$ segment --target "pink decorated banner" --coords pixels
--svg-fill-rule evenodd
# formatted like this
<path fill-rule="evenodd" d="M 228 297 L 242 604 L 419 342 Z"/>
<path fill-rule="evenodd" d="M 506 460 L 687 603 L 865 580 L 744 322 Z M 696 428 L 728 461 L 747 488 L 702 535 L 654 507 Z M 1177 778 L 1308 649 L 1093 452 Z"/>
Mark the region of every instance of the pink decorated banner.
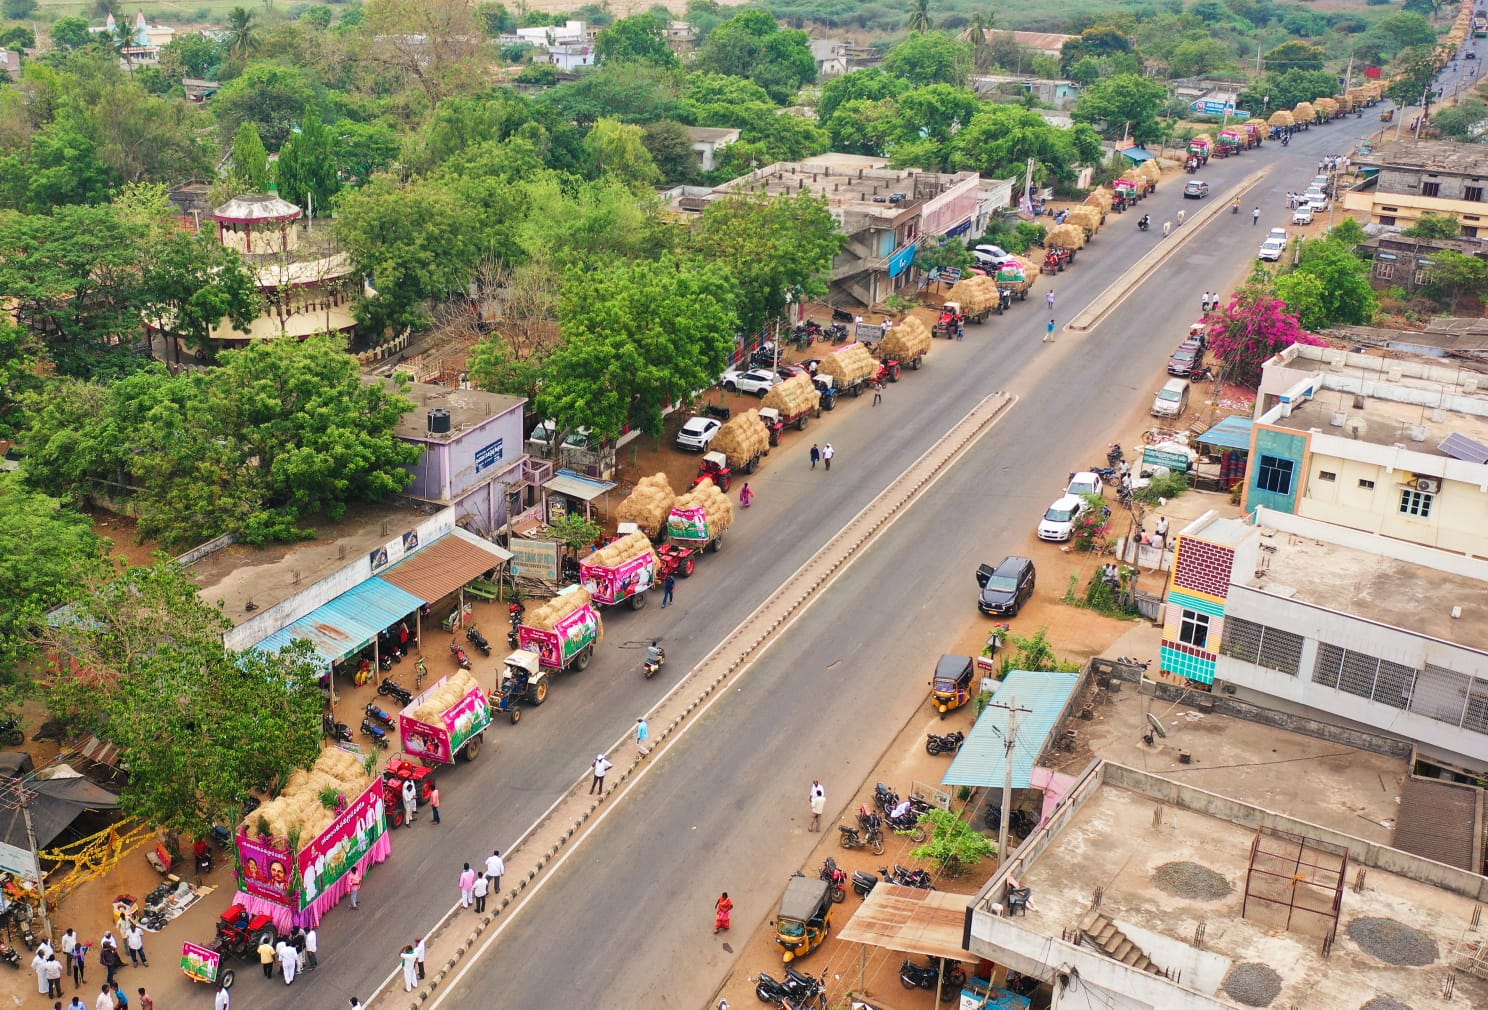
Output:
<path fill-rule="evenodd" d="M 319 898 L 321 892 L 331 888 L 366 856 L 387 831 L 382 783 L 377 779 L 359 796 L 347 805 L 330 825 L 314 839 L 303 845 L 296 857 L 301 886 L 298 895 L 298 907 L 303 910 Z"/>
<path fill-rule="evenodd" d="M 290 892 L 291 888 L 290 869 L 292 862 L 287 851 L 281 850 L 264 840 L 254 839 L 245 833 L 240 833 L 236 838 L 240 867 L 238 885 L 240 890 L 278 904 L 291 905 Z"/>
<path fill-rule="evenodd" d="M 682 540 L 706 540 L 708 536 L 706 512 L 702 506 L 674 507 L 669 514 L 667 522 L 667 531 L 670 537 Z"/>
<path fill-rule="evenodd" d="M 656 555 L 649 551 L 628 560 L 613 568 L 590 565 L 580 562 L 580 581 L 595 600 L 604 605 L 611 605 L 629 598 L 635 594 L 647 591 L 655 580 Z"/>
<path fill-rule="evenodd" d="M 435 762 L 447 764 L 453 763 L 454 755 L 469 739 L 489 726 L 491 720 L 489 700 L 478 685 L 440 715 L 440 723 L 436 725 L 417 720 L 406 713 L 417 709 L 446 682 L 442 680 L 416 698 L 399 715 L 400 735 L 404 749 L 409 754 Z"/>
<path fill-rule="evenodd" d="M 519 647 L 538 653 L 544 666 L 556 669 L 563 669 L 576 654 L 599 638 L 600 620 L 598 611 L 590 604 L 586 604 L 556 622 L 552 631 L 522 625 L 519 629 Z"/>
<path fill-rule="evenodd" d="M 187 941 L 182 944 L 181 969 L 190 978 L 195 981 L 215 983 L 217 980 L 221 957 L 219 953 L 209 948 Z"/>

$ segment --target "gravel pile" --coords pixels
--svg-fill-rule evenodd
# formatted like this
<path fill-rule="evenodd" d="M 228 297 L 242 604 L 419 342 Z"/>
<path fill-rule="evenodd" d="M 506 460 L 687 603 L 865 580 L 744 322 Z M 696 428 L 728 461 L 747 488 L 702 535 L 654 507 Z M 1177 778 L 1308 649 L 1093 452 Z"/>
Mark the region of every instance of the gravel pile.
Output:
<path fill-rule="evenodd" d="M 1388 995 L 1378 995 L 1361 1006 L 1360 1010 L 1413 1010 L 1410 1006 Z"/>
<path fill-rule="evenodd" d="M 1439 949 L 1435 940 L 1428 934 L 1392 919 L 1367 917 L 1352 920 L 1347 927 L 1348 935 L 1362 950 L 1381 961 L 1398 966 L 1422 966 L 1431 964 L 1439 958 Z"/>
<path fill-rule="evenodd" d="M 1193 900 L 1210 901 L 1221 899 L 1232 893 L 1233 887 L 1222 875 L 1203 865 L 1188 861 L 1174 861 L 1159 866 L 1153 874 L 1153 880 L 1159 888 L 1172 895 Z"/>
<path fill-rule="evenodd" d="M 1255 961 L 1234 965 L 1226 975 L 1222 987 L 1229 996 L 1238 1002 L 1248 1006 L 1259 1007 L 1268 1007 L 1281 992 L 1282 982 L 1280 975 L 1267 965 Z"/>

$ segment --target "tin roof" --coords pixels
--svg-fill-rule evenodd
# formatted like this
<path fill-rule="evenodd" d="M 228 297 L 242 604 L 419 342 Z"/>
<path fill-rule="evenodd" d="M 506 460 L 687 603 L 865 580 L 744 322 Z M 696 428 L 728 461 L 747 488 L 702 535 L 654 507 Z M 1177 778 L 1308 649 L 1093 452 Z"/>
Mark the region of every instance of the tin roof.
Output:
<path fill-rule="evenodd" d="M 1077 673 L 1012 671 L 994 692 L 991 703 L 1032 710 L 1018 712 L 1015 749 L 1013 755 L 1013 788 L 1029 788 L 1032 770 L 1055 728 L 1080 680 Z M 977 721 L 942 779 L 941 785 L 965 785 L 979 787 L 1001 787 L 1004 782 L 1007 759 L 1006 742 L 1010 711 L 989 707 Z"/>
<path fill-rule="evenodd" d="M 281 650 L 296 640 L 308 640 L 318 655 L 328 663 L 335 663 L 365 647 L 382 631 L 419 608 L 424 600 L 381 578 L 371 578 L 258 643 L 254 648 L 271 653 Z"/>
<path fill-rule="evenodd" d="M 904 953 L 948 958 L 954 961 L 966 960 L 968 956 L 962 942 L 967 906 L 971 903 L 968 895 L 906 887 L 882 882 L 871 890 L 838 935 L 838 941 L 863 943 Z"/>
<path fill-rule="evenodd" d="M 381 574 L 380 578 L 428 602 L 433 602 L 469 583 L 486 571 L 511 560 L 512 554 L 457 526 L 451 533 L 437 539 Z"/>

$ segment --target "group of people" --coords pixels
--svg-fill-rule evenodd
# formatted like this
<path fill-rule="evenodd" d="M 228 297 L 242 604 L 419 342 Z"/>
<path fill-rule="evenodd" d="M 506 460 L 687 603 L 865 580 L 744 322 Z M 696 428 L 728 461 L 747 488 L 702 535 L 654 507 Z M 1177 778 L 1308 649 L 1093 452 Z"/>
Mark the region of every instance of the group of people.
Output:
<path fill-rule="evenodd" d="M 1218 310 L 1220 303 L 1220 294 L 1216 292 L 1204 291 L 1201 297 L 1201 311 L 1206 313 Z"/>
<path fill-rule="evenodd" d="M 318 966 L 318 937 L 315 928 L 298 927 L 293 933 L 271 944 L 266 937 L 256 950 L 266 978 L 272 978 L 276 961 L 286 985 L 292 984 L 296 975 L 303 971 L 314 971 Z"/>
<path fill-rule="evenodd" d="M 810 467 L 813 471 L 819 462 L 823 464 L 825 469 L 829 471 L 831 467 L 831 462 L 835 455 L 835 450 L 831 443 L 827 443 L 823 448 L 814 442 L 809 452 L 810 460 Z"/>
<path fill-rule="evenodd" d="M 37 977 L 38 993 L 56 998 L 62 997 L 62 979 L 70 974 L 76 989 L 86 982 L 85 972 L 87 956 L 93 945 L 79 937 L 75 929 L 69 927 L 55 944 L 50 936 L 38 944 L 31 966 Z M 123 944 L 131 965 L 148 967 L 149 963 L 144 944 L 144 931 L 139 924 L 126 916 L 120 916 L 116 927 L 123 936 Z M 99 942 L 99 961 L 106 971 L 106 984 L 112 991 L 116 986 L 116 974 L 124 965 L 119 939 L 112 930 L 104 932 Z M 129 1000 L 123 993 L 125 1006 Z"/>

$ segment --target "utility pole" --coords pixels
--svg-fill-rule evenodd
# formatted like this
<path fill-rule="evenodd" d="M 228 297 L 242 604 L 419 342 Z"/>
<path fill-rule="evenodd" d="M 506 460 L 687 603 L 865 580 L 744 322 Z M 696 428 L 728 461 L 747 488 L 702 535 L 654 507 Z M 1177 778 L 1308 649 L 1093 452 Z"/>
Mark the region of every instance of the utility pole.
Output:
<path fill-rule="evenodd" d="M 1351 84 L 1353 60 L 1352 55 L 1347 66 L 1343 88 L 1344 95 L 1347 96 Z"/>
<path fill-rule="evenodd" d="M 1009 824 L 1012 798 L 1013 762 L 1016 743 L 1017 721 L 1019 713 L 1032 713 L 1031 709 L 1017 707 L 1017 698 L 1013 697 L 1008 704 L 990 703 L 987 707 L 1003 709 L 1008 712 L 1008 729 L 1004 736 L 1005 756 L 1005 772 L 1001 803 L 1001 813 L 998 836 L 998 857 L 1000 865 L 1006 862 Z"/>
<path fill-rule="evenodd" d="M 44 936 L 53 937 L 53 933 L 45 890 L 45 879 L 41 866 L 30 808 L 30 803 L 36 794 L 28 787 L 31 776 L 13 779 L 0 794 L 0 809 L 18 810 L 22 813 L 29 853 L 34 861 L 37 893 L 44 930 Z"/>

